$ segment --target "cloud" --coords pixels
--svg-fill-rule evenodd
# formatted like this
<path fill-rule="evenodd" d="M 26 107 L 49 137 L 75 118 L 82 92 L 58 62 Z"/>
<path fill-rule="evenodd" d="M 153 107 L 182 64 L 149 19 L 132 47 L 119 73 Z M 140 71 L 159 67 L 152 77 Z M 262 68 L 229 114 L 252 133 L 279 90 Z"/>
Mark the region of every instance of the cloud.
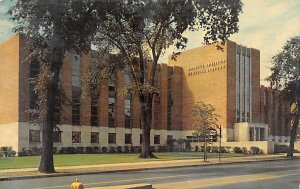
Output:
<path fill-rule="evenodd" d="M 0 42 L 2 42 L 6 40 L 11 36 L 13 35 L 12 29 L 14 26 L 15 25 L 11 22 L 5 19 L 0 19 Z"/>
<path fill-rule="evenodd" d="M 268 85 L 264 80 L 270 73 L 269 67 L 271 67 L 271 57 L 275 55 L 283 46 L 288 39 L 296 35 L 300 35 L 300 24 L 299 20 L 300 16 L 300 0 L 284 0 L 286 1 L 272 0 L 265 1 L 259 0 L 243 0 L 244 5 L 243 8 L 243 12 L 240 16 L 239 27 L 240 31 L 236 34 L 230 37 L 230 39 L 240 44 L 253 48 L 259 49 L 261 56 L 261 84 Z M 187 49 L 198 47 L 202 45 L 203 39 L 203 34 L 200 32 L 188 32 L 185 34 L 189 39 Z M 167 60 L 165 55 L 161 60 Z M 167 52 L 172 51 L 168 49 Z"/>

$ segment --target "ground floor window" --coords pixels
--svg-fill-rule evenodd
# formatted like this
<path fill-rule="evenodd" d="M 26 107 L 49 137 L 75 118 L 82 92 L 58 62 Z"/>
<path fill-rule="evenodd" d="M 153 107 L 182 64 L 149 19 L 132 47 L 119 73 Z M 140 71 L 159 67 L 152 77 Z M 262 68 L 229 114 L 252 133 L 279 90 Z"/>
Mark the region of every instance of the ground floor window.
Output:
<path fill-rule="evenodd" d="M 262 141 L 266 140 L 265 137 L 265 128 L 251 127 L 250 128 L 250 141 Z"/>
<path fill-rule="evenodd" d="M 266 140 L 265 139 L 265 128 L 260 128 L 260 141 Z"/>
<path fill-rule="evenodd" d="M 173 135 L 167 135 L 167 144 L 169 145 L 173 144 Z"/>
<path fill-rule="evenodd" d="M 250 127 L 250 141 L 254 141 L 254 128 L 252 127 Z"/>
<path fill-rule="evenodd" d="M 61 143 L 61 131 L 53 131 L 53 142 L 60 143 Z"/>
<path fill-rule="evenodd" d="M 38 130 L 30 130 L 29 133 L 29 142 L 40 142 L 40 131 Z"/>
<path fill-rule="evenodd" d="M 130 134 L 125 134 L 125 144 L 132 144 L 132 135 Z"/>
<path fill-rule="evenodd" d="M 72 134 L 72 143 L 81 143 L 81 132 L 75 131 L 73 131 Z"/>
<path fill-rule="evenodd" d="M 154 144 L 160 144 L 160 135 L 154 135 Z"/>
<path fill-rule="evenodd" d="M 91 132 L 91 143 L 99 143 L 99 132 Z"/>
<path fill-rule="evenodd" d="M 109 133 L 108 136 L 108 143 L 111 144 L 115 144 L 116 142 L 116 133 Z"/>

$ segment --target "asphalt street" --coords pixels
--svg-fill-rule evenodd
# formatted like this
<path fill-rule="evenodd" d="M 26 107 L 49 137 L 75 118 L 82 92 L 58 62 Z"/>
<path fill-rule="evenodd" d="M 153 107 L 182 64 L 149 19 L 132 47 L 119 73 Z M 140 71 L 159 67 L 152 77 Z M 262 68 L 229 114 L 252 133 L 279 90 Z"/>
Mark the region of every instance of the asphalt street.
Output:
<path fill-rule="evenodd" d="M 295 160 L 288 160 L 248 163 L 242 163 L 218 165 L 200 166 L 178 168 L 158 169 L 129 172 L 109 173 L 85 175 L 81 175 L 76 178 L 84 184 L 85 188 L 100 186 L 104 187 L 108 186 L 143 183 L 149 183 L 153 185 L 153 188 L 162 189 L 174 189 L 179 188 L 188 189 L 192 188 L 227 189 L 257 189 L 261 188 L 282 189 L 299 189 L 300 179 L 300 159 Z M 5 181 L 0 182 L 0 189 L 57 189 L 70 188 L 70 184 L 76 177 L 77 176 L 69 176 L 65 177 L 55 177 L 19 180 Z"/>

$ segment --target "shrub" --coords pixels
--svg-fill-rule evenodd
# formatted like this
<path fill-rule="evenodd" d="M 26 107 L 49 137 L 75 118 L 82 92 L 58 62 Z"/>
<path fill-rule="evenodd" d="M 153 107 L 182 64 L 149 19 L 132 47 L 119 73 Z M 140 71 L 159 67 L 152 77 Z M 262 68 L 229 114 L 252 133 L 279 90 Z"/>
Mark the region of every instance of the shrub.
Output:
<path fill-rule="evenodd" d="M 242 147 L 242 150 L 244 154 L 248 154 L 249 153 L 246 147 Z"/>
<path fill-rule="evenodd" d="M 60 154 L 65 154 L 67 150 L 66 151 L 66 147 L 61 147 L 61 149 L 59 151 Z"/>
<path fill-rule="evenodd" d="M 108 149 L 108 148 L 104 146 L 104 147 L 101 148 L 102 153 L 107 153 Z"/>
<path fill-rule="evenodd" d="M 226 153 L 226 150 L 224 146 L 221 146 L 220 149 L 220 153 Z"/>
<path fill-rule="evenodd" d="M 187 152 L 191 152 L 191 146 L 190 142 L 186 140 L 185 143 L 185 151 Z"/>
<path fill-rule="evenodd" d="M 158 151 L 161 152 L 167 152 L 167 147 L 165 146 L 158 146 Z"/>
<path fill-rule="evenodd" d="M 116 149 L 117 153 L 122 153 L 122 146 L 117 146 Z"/>
<path fill-rule="evenodd" d="M 93 148 L 94 147 L 89 146 L 85 147 L 85 151 L 88 155 L 89 154 L 93 153 Z"/>
<path fill-rule="evenodd" d="M 33 147 L 29 150 L 32 152 L 28 153 L 29 154 L 35 156 L 36 155 L 40 155 L 41 153 L 41 148 L 35 147 Z"/>
<path fill-rule="evenodd" d="M 242 149 L 239 147 L 234 147 L 233 149 L 234 153 L 243 153 Z"/>
<path fill-rule="evenodd" d="M 261 152 L 261 151 L 258 147 L 254 146 L 250 147 L 250 154 L 260 154 Z"/>
<path fill-rule="evenodd" d="M 207 152 L 211 152 L 211 146 L 207 146 L 206 148 Z"/>
<path fill-rule="evenodd" d="M 100 148 L 98 146 L 94 146 L 92 149 L 92 153 L 100 153 Z"/>
<path fill-rule="evenodd" d="M 109 147 L 109 153 L 116 153 L 116 148 L 114 146 L 110 146 L 112 147 Z"/>
<path fill-rule="evenodd" d="M 79 154 L 83 154 L 84 152 L 84 147 L 76 147 L 75 149 L 75 153 Z"/>
<path fill-rule="evenodd" d="M 214 153 L 218 153 L 219 151 L 219 147 L 215 146 L 212 146 L 210 150 L 210 152 Z"/>
<path fill-rule="evenodd" d="M 131 148 L 131 152 L 138 153 L 140 153 L 142 149 L 142 147 L 140 146 L 132 146 Z"/>
<path fill-rule="evenodd" d="M 65 149 L 65 153 L 70 154 L 74 154 L 75 152 L 75 147 L 66 147 Z"/>
<path fill-rule="evenodd" d="M 128 146 L 124 146 L 124 151 L 125 153 L 129 153 L 130 151 L 130 147 Z"/>
<path fill-rule="evenodd" d="M 195 146 L 195 152 L 198 152 L 199 151 L 199 147 L 197 146 Z"/>
<path fill-rule="evenodd" d="M 150 146 L 150 148 L 151 152 L 155 152 L 156 150 L 155 151 L 155 146 Z"/>
<path fill-rule="evenodd" d="M 174 145 L 168 145 L 167 144 L 166 149 L 168 152 L 173 152 L 174 150 Z"/>
<path fill-rule="evenodd" d="M 14 157 L 16 154 L 16 152 L 12 150 L 12 147 L 0 147 L 0 157 L 4 156 L 9 157 Z"/>
<path fill-rule="evenodd" d="M 26 155 L 25 151 L 20 151 L 19 153 L 18 151 L 18 156 L 21 157 L 27 156 Z"/>
<path fill-rule="evenodd" d="M 287 153 L 289 148 L 287 145 L 275 145 L 274 148 L 274 153 Z"/>
<path fill-rule="evenodd" d="M 234 152 L 232 148 L 228 146 L 223 147 L 225 148 L 225 152 L 228 153 L 233 153 Z"/>
<path fill-rule="evenodd" d="M 15 152 L 17 151 L 12 150 L 11 153 L 11 157 L 15 157 L 17 153 Z"/>

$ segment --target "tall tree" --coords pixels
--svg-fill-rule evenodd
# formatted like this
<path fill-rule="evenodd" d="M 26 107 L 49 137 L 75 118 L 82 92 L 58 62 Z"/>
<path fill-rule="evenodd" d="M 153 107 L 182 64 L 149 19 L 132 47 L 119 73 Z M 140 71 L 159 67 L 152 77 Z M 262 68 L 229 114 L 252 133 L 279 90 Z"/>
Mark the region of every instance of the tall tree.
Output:
<path fill-rule="evenodd" d="M 193 31 L 201 28 L 205 31 L 204 42 L 207 44 L 213 43 L 219 40 L 223 42 L 232 34 L 238 31 L 238 17 L 242 7 L 241 0 L 229 0 L 227 1 L 213 0 L 122 0 L 110 2 L 114 8 L 107 12 L 107 21 L 100 25 L 98 32 L 98 39 L 95 43 L 99 50 L 106 53 L 119 53 L 120 57 L 121 68 L 131 77 L 132 84 L 127 87 L 127 92 L 138 95 L 141 109 L 141 123 L 143 131 L 143 136 L 142 151 L 139 157 L 146 158 L 150 158 L 155 157 L 151 151 L 150 146 L 150 135 L 152 115 L 152 103 L 154 96 L 159 93 L 154 86 L 154 79 L 156 76 L 156 68 L 160 57 L 169 46 L 174 45 L 180 50 L 185 48 L 188 39 L 182 35 L 187 30 Z M 101 70 L 106 69 L 101 63 Z M 174 57 L 178 53 L 173 53 Z M 107 66 L 111 68 L 114 66 Z"/>
<path fill-rule="evenodd" d="M 13 20 L 17 21 L 16 31 L 26 36 L 29 54 L 27 60 L 30 63 L 38 62 L 40 69 L 40 73 L 37 77 L 35 83 L 35 91 L 38 96 L 39 112 L 39 118 L 42 118 L 41 130 L 42 134 L 42 154 L 40 164 L 38 170 L 42 172 L 50 173 L 55 172 L 53 161 L 53 130 L 57 124 L 55 115 L 59 117 L 59 106 L 57 99 L 61 94 L 59 90 L 60 77 L 60 73 L 66 51 L 86 52 L 90 49 L 91 40 L 99 22 L 99 18 L 102 18 L 102 1 L 84 0 L 80 1 L 70 0 L 17 0 L 15 5 L 10 11 Z"/>
<path fill-rule="evenodd" d="M 270 82 L 271 86 L 282 90 L 282 96 L 285 101 L 289 102 L 291 108 L 291 112 L 290 116 L 291 120 L 291 125 L 290 140 L 289 149 L 287 155 L 288 156 L 292 157 L 294 152 L 294 145 L 297 135 L 297 129 L 299 126 L 300 102 L 300 36 L 295 36 L 288 40 L 279 53 L 272 57 L 272 62 L 273 66 L 270 68 L 272 73 L 267 79 Z"/>
<path fill-rule="evenodd" d="M 215 134 L 218 127 L 220 115 L 216 114 L 215 112 L 215 108 L 210 104 L 206 104 L 202 102 L 197 102 L 193 107 L 192 111 L 193 119 L 193 123 L 195 130 L 196 131 L 192 134 L 195 136 L 199 139 L 204 142 L 204 161 L 208 160 L 207 159 L 207 144 L 209 137 L 211 134 Z"/>

